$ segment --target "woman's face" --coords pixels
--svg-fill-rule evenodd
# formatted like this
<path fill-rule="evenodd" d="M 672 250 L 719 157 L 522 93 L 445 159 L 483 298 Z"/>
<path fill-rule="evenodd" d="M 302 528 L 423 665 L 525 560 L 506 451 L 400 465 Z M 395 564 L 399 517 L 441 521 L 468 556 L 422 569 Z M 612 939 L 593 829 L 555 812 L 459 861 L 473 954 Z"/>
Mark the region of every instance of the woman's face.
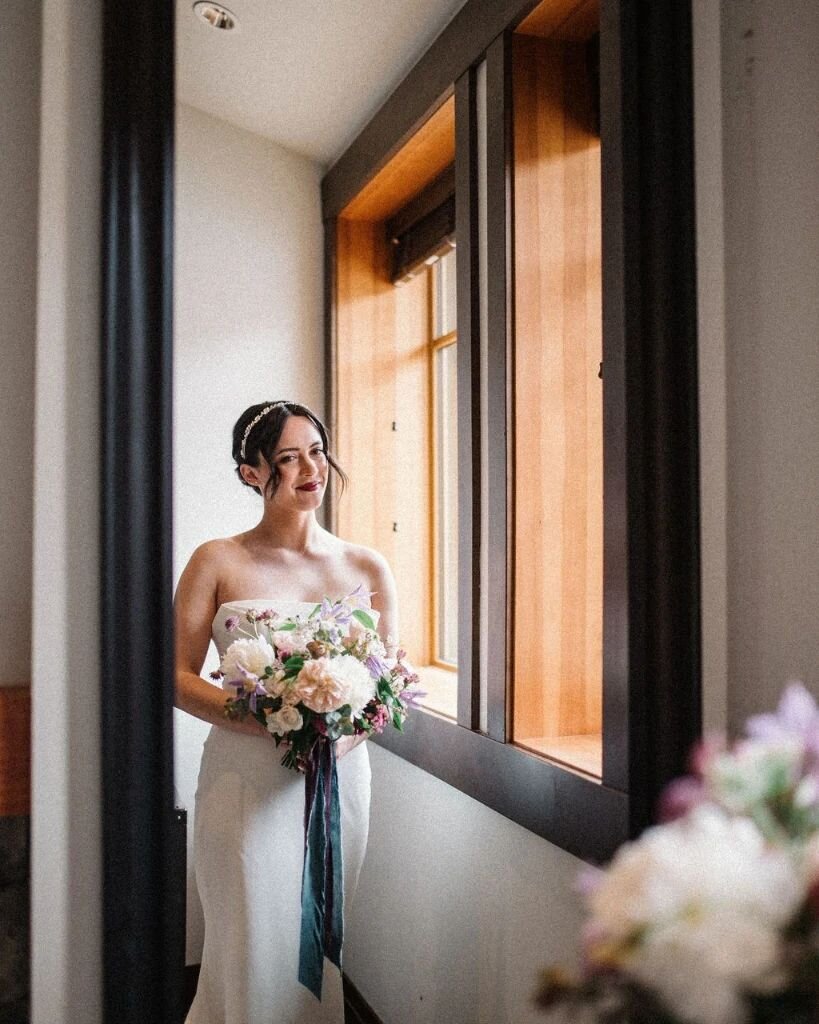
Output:
<path fill-rule="evenodd" d="M 294 509 L 309 510 L 318 508 L 321 504 L 327 483 L 328 463 L 319 432 L 313 423 L 305 416 L 291 415 L 286 421 L 270 462 L 280 473 L 279 484 L 271 500 L 278 505 L 286 505 Z M 257 476 L 257 484 L 263 491 L 271 473 L 262 459 L 259 468 L 254 470 Z"/>

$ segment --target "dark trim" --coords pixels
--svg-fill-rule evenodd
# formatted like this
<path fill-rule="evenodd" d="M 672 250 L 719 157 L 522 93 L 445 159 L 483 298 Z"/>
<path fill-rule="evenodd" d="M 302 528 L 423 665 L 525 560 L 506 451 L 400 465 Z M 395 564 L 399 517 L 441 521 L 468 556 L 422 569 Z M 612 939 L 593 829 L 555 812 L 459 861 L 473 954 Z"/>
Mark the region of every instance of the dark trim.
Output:
<path fill-rule="evenodd" d="M 328 171 L 322 182 L 323 217 L 337 216 L 366 183 L 373 177 L 418 129 L 451 93 L 452 85 L 482 56 L 494 39 L 507 29 L 519 23 L 537 4 L 538 0 L 469 0 L 444 29 L 417 63 L 348 148 Z"/>
<path fill-rule="evenodd" d="M 512 501 L 514 496 L 512 431 L 513 419 L 509 401 L 514 308 L 512 228 L 513 196 L 513 147 L 511 33 L 503 33 L 489 47 L 486 57 L 487 108 L 486 113 L 487 179 L 486 216 L 487 246 L 487 403 L 486 416 L 488 437 L 500 440 L 488 451 L 487 482 L 488 515 L 486 525 L 489 566 L 487 589 L 488 618 L 493 638 L 487 652 L 487 733 L 491 738 L 505 743 L 510 738 L 511 706 L 511 681 L 513 677 L 513 547 L 510 527 L 514 520 Z"/>
<path fill-rule="evenodd" d="M 101 375 L 101 580 L 100 613 L 103 881 L 103 1020 L 117 1024 L 176 1019 L 182 990 L 178 964 L 167 955 L 177 930 L 176 874 L 167 870 L 174 850 L 172 727 L 174 687 L 172 589 L 172 271 L 174 113 L 174 10 L 161 0 L 129 5 L 109 0 L 104 3 L 103 70 Z"/>
<path fill-rule="evenodd" d="M 455 198 L 453 193 L 428 214 L 400 233 L 393 232 L 389 223 L 386 227 L 386 238 L 391 254 L 390 282 L 405 281 L 427 269 L 427 261 L 432 257 L 441 257 L 453 248 L 455 241 Z"/>
<path fill-rule="evenodd" d="M 201 964 L 195 964 L 191 965 L 186 965 L 184 969 L 184 998 L 183 1011 L 182 1015 L 179 1019 L 179 1024 L 182 1024 L 189 1011 L 197 990 L 199 977 L 201 968 Z"/>
<path fill-rule="evenodd" d="M 343 974 L 342 978 L 344 998 L 345 1024 L 383 1024 L 381 1019 L 367 1002 L 347 975 Z"/>
<path fill-rule="evenodd" d="M 628 799 L 626 795 L 547 761 L 510 744 L 499 743 L 479 733 L 427 712 L 417 711 L 411 715 L 403 733 L 389 730 L 371 740 L 556 845 L 585 860 L 599 862 L 608 859 L 628 836 Z"/>
<path fill-rule="evenodd" d="M 386 222 L 386 229 L 388 238 L 398 237 L 424 219 L 436 209 L 455 196 L 455 168 L 454 162 Z"/>
<path fill-rule="evenodd" d="M 701 730 L 701 683 L 697 328 L 694 201 L 692 37 L 690 0 L 669 4 L 603 2 L 607 27 L 618 7 L 623 153 L 623 263 L 638 268 L 639 281 L 624 276 L 625 380 L 627 463 L 629 638 L 629 789 L 632 832 L 636 834 L 652 820 L 660 791 L 671 778 L 685 771 L 688 753 Z"/>
<path fill-rule="evenodd" d="M 470 69 L 455 83 L 456 185 L 458 200 L 456 204 L 457 379 L 458 464 L 469 469 L 458 474 L 458 532 L 459 593 L 458 606 L 459 639 L 458 648 L 458 723 L 469 728 L 478 728 L 480 709 L 480 573 L 472 569 L 479 566 L 481 537 L 480 391 L 476 384 L 480 366 L 479 272 L 476 85 L 474 69 Z"/>

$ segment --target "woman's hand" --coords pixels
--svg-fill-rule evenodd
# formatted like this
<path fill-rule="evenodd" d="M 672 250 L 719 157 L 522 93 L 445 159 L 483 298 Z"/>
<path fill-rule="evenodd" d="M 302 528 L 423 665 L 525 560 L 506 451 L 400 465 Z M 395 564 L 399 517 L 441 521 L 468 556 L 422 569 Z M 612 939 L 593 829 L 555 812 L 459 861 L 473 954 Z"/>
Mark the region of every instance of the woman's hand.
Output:
<path fill-rule="evenodd" d="M 342 736 L 335 742 L 336 756 L 337 760 L 343 757 L 362 742 L 367 739 L 367 733 L 362 733 L 351 736 Z"/>

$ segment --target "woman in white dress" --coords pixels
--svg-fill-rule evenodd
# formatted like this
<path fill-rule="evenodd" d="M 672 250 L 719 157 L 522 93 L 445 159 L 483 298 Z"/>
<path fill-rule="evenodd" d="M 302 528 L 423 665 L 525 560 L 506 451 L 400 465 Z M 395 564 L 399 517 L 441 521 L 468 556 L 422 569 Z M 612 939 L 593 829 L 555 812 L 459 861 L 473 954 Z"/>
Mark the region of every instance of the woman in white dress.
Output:
<path fill-rule="evenodd" d="M 284 615 L 307 613 L 325 596 L 334 599 L 349 595 L 360 583 L 371 595 L 378 628 L 391 656 L 398 633 L 396 587 L 386 559 L 371 549 L 345 542 L 321 527 L 316 518 L 332 471 L 347 480 L 330 452 L 326 428 L 307 407 L 290 401 L 252 405 L 233 427 L 233 455 L 240 480 L 263 497 L 263 514 L 256 528 L 233 537 L 206 542 L 195 551 L 182 574 L 175 597 L 177 706 L 213 725 L 205 742 L 196 795 L 194 823 L 194 869 L 205 920 L 204 948 L 197 992 L 185 1024 L 344 1024 L 340 971 L 325 960 L 321 1002 L 298 982 L 302 866 L 304 847 L 304 776 L 284 767 L 271 735 L 256 720 L 232 721 L 224 717 L 225 691 L 199 676 L 212 638 L 221 655 L 233 638 L 224 627 L 225 618 L 250 607 L 273 608 Z M 367 842 L 370 792 L 369 756 L 361 737 L 344 737 L 336 742 L 341 809 L 345 907 L 355 890 Z"/>

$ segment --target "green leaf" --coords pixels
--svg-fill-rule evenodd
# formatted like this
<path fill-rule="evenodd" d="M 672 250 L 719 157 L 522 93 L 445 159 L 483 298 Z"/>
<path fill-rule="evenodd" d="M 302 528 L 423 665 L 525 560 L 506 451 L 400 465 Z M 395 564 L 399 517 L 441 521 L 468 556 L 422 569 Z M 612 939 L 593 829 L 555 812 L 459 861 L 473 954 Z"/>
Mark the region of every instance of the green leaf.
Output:
<path fill-rule="evenodd" d="M 368 629 L 374 631 L 376 627 L 372 618 L 364 611 L 360 609 L 354 609 L 352 615 Z"/>
<path fill-rule="evenodd" d="M 289 678 L 298 674 L 303 666 L 305 659 L 301 656 L 293 655 L 284 662 L 285 677 Z"/>
<path fill-rule="evenodd" d="M 291 631 L 296 629 L 297 627 L 296 623 L 287 621 L 277 626 L 277 631 Z"/>
<path fill-rule="evenodd" d="M 308 617 L 308 620 L 314 618 L 319 612 L 321 608 L 321 604 L 317 604 L 313 609 Z"/>

